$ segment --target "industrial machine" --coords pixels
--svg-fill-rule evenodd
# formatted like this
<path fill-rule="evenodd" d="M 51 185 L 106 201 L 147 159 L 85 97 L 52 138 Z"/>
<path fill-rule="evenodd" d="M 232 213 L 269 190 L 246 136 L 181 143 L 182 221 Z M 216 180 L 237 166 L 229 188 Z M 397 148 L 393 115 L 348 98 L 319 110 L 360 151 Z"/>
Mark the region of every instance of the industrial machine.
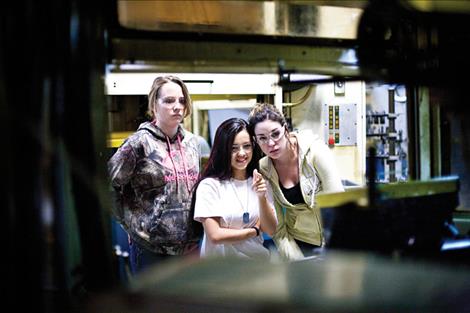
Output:
<path fill-rule="evenodd" d="M 0 165 L 4 177 L 1 192 L 5 244 L 4 306 L 20 311 L 51 312 L 123 311 L 142 312 L 272 311 L 277 312 L 310 311 L 337 312 L 460 312 L 468 310 L 468 238 L 470 197 L 469 102 L 466 74 L 470 69 L 467 48 L 470 41 L 468 1 L 133 1 L 107 0 L 88 2 L 75 0 L 25 1 L 2 7 L 0 62 L 0 115 L 5 159 Z M 114 250 L 109 211 L 112 205 L 105 166 L 112 150 L 138 120 L 116 118 L 139 115 L 148 87 L 145 76 L 156 73 L 180 73 L 195 81 L 192 88 L 207 88 L 195 97 L 198 118 L 190 122 L 193 130 L 209 137 L 205 116 L 210 109 L 221 110 L 225 105 L 245 109 L 255 101 L 267 101 L 282 107 L 294 128 L 311 128 L 322 134 L 342 168 L 344 179 L 353 185 L 343 196 L 332 196 L 326 206 L 332 214 L 324 219 L 331 233 L 327 251 L 346 250 L 299 262 L 262 264 L 239 261 L 195 260 L 167 264 L 123 287 L 117 267 L 123 251 Z M 236 89 L 217 93 L 217 79 L 198 75 L 253 77 L 267 89 L 251 90 L 224 80 L 223 86 Z M 364 228 L 369 221 L 373 232 L 355 232 L 354 226 Z M 375 96 L 383 92 L 391 101 L 377 102 Z M 136 89 L 119 94 L 126 85 Z M 134 110 L 127 115 L 118 112 L 124 108 Z"/>

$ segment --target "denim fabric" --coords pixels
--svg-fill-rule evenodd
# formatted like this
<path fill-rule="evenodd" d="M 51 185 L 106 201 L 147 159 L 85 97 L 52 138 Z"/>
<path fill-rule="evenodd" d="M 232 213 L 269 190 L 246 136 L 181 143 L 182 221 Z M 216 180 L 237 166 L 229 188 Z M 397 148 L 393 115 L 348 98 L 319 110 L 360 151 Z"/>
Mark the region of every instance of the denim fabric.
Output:
<path fill-rule="evenodd" d="M 129 247 L 130 247 L 130 265 L 131 273 L 134 275 L 164 260 L 168 260 L 169 258 L 176 257 L 172 255 L 158 254 L 150 251 L 144 248 L 137 243 L 131 240 Z"/>

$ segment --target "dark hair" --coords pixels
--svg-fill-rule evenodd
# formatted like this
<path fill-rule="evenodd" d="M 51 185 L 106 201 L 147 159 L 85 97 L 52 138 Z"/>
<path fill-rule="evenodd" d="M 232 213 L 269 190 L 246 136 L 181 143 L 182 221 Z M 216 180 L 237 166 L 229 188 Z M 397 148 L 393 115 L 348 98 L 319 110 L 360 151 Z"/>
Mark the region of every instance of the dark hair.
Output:
<path fill-rule="evenodd" d="M 286 137 L 288 141 L 291 148 L 294 149 L 294 143 L 290 138 L 286 120 L 282 112 L 277 109 L 273 104 L 263 103 L 257 103 L 250 112 L 248 119 L 249 124 L 248 129 L 250 136 L 255 137 L 255 128 L 258 123 L 268 120 L 280 123 L 280 125 L 284 127 L 284 131 L 286 132 Z M 259 151 L 260 155 L 263 153 Z M 260 148 L 255 150 L 261 150 Z"/>
<path fill-rule="evenodd" d="M 210 155 L 205 168 L 201 176 L 201 180 L 207 177 L 217 178 L 221 180 L 229 180 L 232 176 L 231 158 L 232 152 L 232 145 L 237 134 L 244 130 L 248 131 L 248 123 L 244 120 L 240 118 L 231 118 L 226 120 L 217 128 Z M 259 155 L 258 150 L 253 149 L 253 154 L 250 162 L 247 167 L 247 177 L 252 176 L 253 170 L 258 168 Z M 250 141 L 253 147 L 255 148 L 255 143 L 253 137 L 250 135 Z"/>
<path fill-rule="evenodd" d="M 249 131 L 250 135 L 255 136 L 254 129 L 257 124 L 266 120 L 270 120 L 276 122 L 278 122 L 282 125 L 286 125 L 286 120 L 284 116 L 274 105 L 266 103 L 257 103 L 252 109 L 249 115 L 248 119 L 249 127 Z"/>
<path fill-rule="evenodd" d="M 202 180 L 209 177 L 221 180 L 229 180 L 232 176 L 231 155 L 232 157 L 232 145 L 237 134 L 244 130 L 248 131 L 248 123 L 244 120 L 240 118 L 230 118 L 221 123 L 217 129 L 209 158 L 205 167 L 199 179 L 196 183 L 193 188 L 191 207 L 191 213 L 193 215 L 196 198 L 196 190 Z M 258 168 L 258 163 L 261 155 L 261 151 L 256 145 L 252 136 L 249 136 L 253 149 L 252 158 L 247 167 L 247 177 L 252 176 L 253 170 Z"/>
<path fill-rule="evenodd" d="M 147 113 L 152 119 L 155 118 L 154 111 L 161 87 L 167 83 L 172 82 L 178 84 L 181 88 L 186 102 L 185 107 L 184 118 L 191 114 L 192 110 L 192 104 L 190 96 L 187 88 L 184 82 L 180 78 L 170 75 L 165 76 L 160 76 L 156 78 L 153 82 L 151 89 L 148 96 L 148 106 Z"/>

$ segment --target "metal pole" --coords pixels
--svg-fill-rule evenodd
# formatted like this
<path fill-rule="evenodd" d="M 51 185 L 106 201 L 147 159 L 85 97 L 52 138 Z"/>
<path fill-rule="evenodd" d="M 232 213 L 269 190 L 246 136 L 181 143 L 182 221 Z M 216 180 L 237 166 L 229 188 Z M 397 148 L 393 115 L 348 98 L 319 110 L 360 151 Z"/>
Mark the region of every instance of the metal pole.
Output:
<path fill-rule="evenodd" d="M 395 148 L 395 143 L 397 138 L 397 134 L 395 126 L 395 120 L 396 116 L 395 111 L 395 102 L 394 98 L 395 90 L 395 86 L 388 88 L 389 95 L 389 99 L 388 108 L 389 109 L 388 116 L 388 123 L 389 121 L 388 130 L 388 137 L 389 149 L 388 158 L 387 162 L 389 167 L 389 182 L 397 182 L 396 173 L 396 164 L 397 158 Z"/>

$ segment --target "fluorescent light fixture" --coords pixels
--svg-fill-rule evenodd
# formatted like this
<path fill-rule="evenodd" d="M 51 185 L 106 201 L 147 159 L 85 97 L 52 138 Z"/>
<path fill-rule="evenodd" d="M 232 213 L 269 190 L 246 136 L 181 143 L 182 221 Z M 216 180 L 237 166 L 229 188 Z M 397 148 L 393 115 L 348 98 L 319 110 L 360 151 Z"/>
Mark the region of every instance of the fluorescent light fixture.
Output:
<path fill-rule="evenodd" d="M 306 80 L 310 81 L 331 79 L 333 77 L 329 75 L 311 74 L 290 74 L 290 80 L 291 81 L 293 82 L 298 81 L 306 81 Z M 284 74 L 284 76 L 285 76 L 289 75 L 289 74 Z"/>

